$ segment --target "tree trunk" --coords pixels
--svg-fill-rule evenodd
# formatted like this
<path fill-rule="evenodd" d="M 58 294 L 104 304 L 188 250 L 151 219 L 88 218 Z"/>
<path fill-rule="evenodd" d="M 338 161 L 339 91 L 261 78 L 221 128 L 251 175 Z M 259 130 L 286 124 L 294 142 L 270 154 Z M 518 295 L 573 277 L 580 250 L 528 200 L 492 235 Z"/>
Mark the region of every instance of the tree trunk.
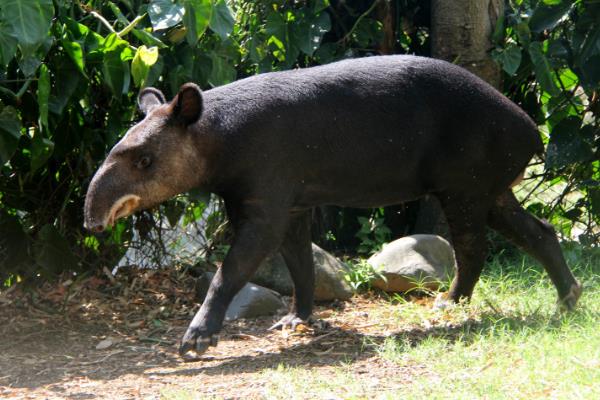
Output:
<path fill-rule="evenodd" d="M 390 0 L 380 0 L 377 9 L 378 19 L 382 22 L 383 38 L 379 46 L 379 50 L 380 54 L 387 55 L 395 53 L 396 41 L 395 3 Z"/>
<path fill-rule="evenodd" d="M 431 0 L 431 55 L 435 58 L 443 59 L 462 66 L 498 88 L 501 83 L 501 69 L 492 59 L 489 53 L 492 47 L 491 37 L 493 33 L 498 19 L 504 13 L 504 0 Z M 419 200 L 419 210 L 414 233 L 433 233 L 449 239 L 449 230 L 438 200 L 432 196 Z"/>
<path fill-rule="evenodd" d="M 455 63 L 464 67 L 496 87 L 500 86 L 501 72 L 499 67 L 491 58 L 489 52 L 492 48 L 491 37 L 493 33 L 498 19 L 504 13 L 504 0 L 431 0 L 432 15 L 431 20 L 431 53 L 434 58 L 439 58 Z"/>

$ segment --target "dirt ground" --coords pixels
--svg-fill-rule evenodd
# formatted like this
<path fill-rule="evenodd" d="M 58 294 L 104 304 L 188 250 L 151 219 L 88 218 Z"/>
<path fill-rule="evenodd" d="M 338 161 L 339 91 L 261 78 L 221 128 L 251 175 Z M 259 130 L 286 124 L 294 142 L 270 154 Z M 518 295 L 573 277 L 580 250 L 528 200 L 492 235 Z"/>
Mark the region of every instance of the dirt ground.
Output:
<path fill-rule="evenodd" d="M 356 297 L 347 302 L 329 303 L 317 307 L 316 315 L 320 322 L 297 332 L 267 331 L 277 316 L 227 322 L 218 346 L 209 350 L 200 361 L 185 363 L 177 355 L 177 344 L 198 305 L 194 303 L 194 279 L 177 272 L 153 271 L 144 273 L 119 274 L 117 279 L 107 276 L 85 278 L 72 283 L 71 279 L 25 292 L 18 288 L 0 295 L 0 398 L 138 399 L 159 399 L 165 390 L 184 391 L 199 396 L 230 398 L 256 398 L 264 395 L 264 371 L 282 365 L 316 369 L 326 376 L 342 363 L 351 364 L 353 373 L 369 377 L 381 391 L 387 376 L 402 374 L 407 380 L 419 370 L 399 371 L 398 366 L 382 361 L 364 342 L 379 343 L 397 327 L 380 320 L 376 323 L 368 318 L 374 308 L 389 306 L 390 302 L 375 298 Z"/>

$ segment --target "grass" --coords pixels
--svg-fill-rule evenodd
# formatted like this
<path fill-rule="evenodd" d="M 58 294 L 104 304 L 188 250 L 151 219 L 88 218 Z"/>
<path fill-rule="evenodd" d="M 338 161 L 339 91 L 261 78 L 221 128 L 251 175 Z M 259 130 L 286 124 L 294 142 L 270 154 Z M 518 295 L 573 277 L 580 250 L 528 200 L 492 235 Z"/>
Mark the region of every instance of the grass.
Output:
<path fill-rule="evenodd" d="M 413 299 L 409 301 L 397 296 L 386 299 L 371 297 L 368 301 L 374 303 L 368 314 L 368 322 L 376 325 L 363 335 L 362 346 L 356 346 L 356 358 L 351 352 L 324 366 L 308 362 L 282 363 L 258 370 L 249 383 L 260 390 L 250 397 L 273 399 L 539 399 L 600 399 L 600 251 L 573 247 L 564 249 L 567 260 L 584 287 L 584 293 L 575 312 L 558 313 L 556 303 L 556 292 L 549 279 L 537 264 L 526 258 L 517 260 L 499 256 L 489 262 L 470 303 L 457 305 L 443 310 L 433 310 L 430 299 Z M 205 399 L 199 386 L 192 391 L 173 388 L 161 391 L 163 399 Z M 340 350 L 343 344 L 331 344 L 332 354 Z M 226 379 L 245 379 L 241 374 Z M 353 313 L 350 307 L 340 313 Z"/>
<path fill-rule="evenodd" d="M 584 399 L 600 398 L 600 254 L 596 252 L 582 252 L 574 248 L 565 252 L 579 280 L 583 282 L 585 291 L 575 312 L 560 315 L 555 307 L 556 293 L 545 274 L 528 259 L 515 263 L 499 257 L 491 262 L 478 285 L 472 302 L 439 312 L 408 301 L 392 310 L 401 327 L 399 332 L 380 341 L 366 341 L 364 346 L 375 350 L 376 357 L 372 361 L 374 371 L 384 366 L 393 372 L 381 374 L 357 373 L 351 363 L 334 366 L 331 373 L 283 365 L 262 372 L 266 386 L 265 396 L 269 398 L 307 398 L 460 399 L 531 399 L 535 398 Z M 371 320 L 390 316 L 373 314 Z"/>

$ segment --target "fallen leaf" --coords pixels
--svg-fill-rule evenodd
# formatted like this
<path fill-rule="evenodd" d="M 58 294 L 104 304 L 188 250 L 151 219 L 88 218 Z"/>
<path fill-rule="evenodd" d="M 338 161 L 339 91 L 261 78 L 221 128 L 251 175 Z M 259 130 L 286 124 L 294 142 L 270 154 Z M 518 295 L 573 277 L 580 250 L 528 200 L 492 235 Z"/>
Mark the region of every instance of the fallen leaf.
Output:
<path fill-rule="evenodd" d="M 99 342 L 96 346 L 96 350 L 102 350 L 107 349 L 113 345 L 114 343 L 112 339 L 110 337 Z"/>

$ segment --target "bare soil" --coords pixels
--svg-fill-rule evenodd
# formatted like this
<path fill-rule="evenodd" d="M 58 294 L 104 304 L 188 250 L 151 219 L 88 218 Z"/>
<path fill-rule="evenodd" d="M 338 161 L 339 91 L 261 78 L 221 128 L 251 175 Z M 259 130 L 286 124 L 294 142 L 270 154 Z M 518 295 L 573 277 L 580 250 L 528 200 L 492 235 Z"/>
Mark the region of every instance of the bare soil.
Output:
<path fill-rule="evenodd" d="M 370 316 L 374 310 L 394 306 L 376 296 L 356 297 L 349 301 L 318 305 L 316 311 L 317 323 L 312 327 L 302 326 L 296 332 L 267 330 L 279 316 L 227 322 L 217 347 L 211 349 L 198 362 L 186 363 L 177 355 L 177 344 L 198 305 L 194 303 L 195 296 L 194 279 L 178 271 L 137 272 L 118 274 L 117 278 L 95 276 L 75 281 L 68 280 L 25 291 L 18 287 L 0 295 L 0 399 L 64 398 L 81 399 L 101 398 L 114 399 L 161 398 L 165 390 L 191 393 L 196 397 L 241 398 L 258 398 L 264 395 L 265 380 L 264 371 L 283 365 L 318 370 L 326 377 L 342 364 L 351 366 L 352 373 L 362 379 L 372 379 L 378 391 L 385 390 L 388 377 L 402 375 L 404 381 L 424 372 L 417 367 L 401 371 L 399 366 L 382 360 L 367 343 L 379 343 L 398 330 L 398 321 L 372 320 Z M 416 340 L 425 333 L 417 330 L 408 330 L 404 334 Z"/>

